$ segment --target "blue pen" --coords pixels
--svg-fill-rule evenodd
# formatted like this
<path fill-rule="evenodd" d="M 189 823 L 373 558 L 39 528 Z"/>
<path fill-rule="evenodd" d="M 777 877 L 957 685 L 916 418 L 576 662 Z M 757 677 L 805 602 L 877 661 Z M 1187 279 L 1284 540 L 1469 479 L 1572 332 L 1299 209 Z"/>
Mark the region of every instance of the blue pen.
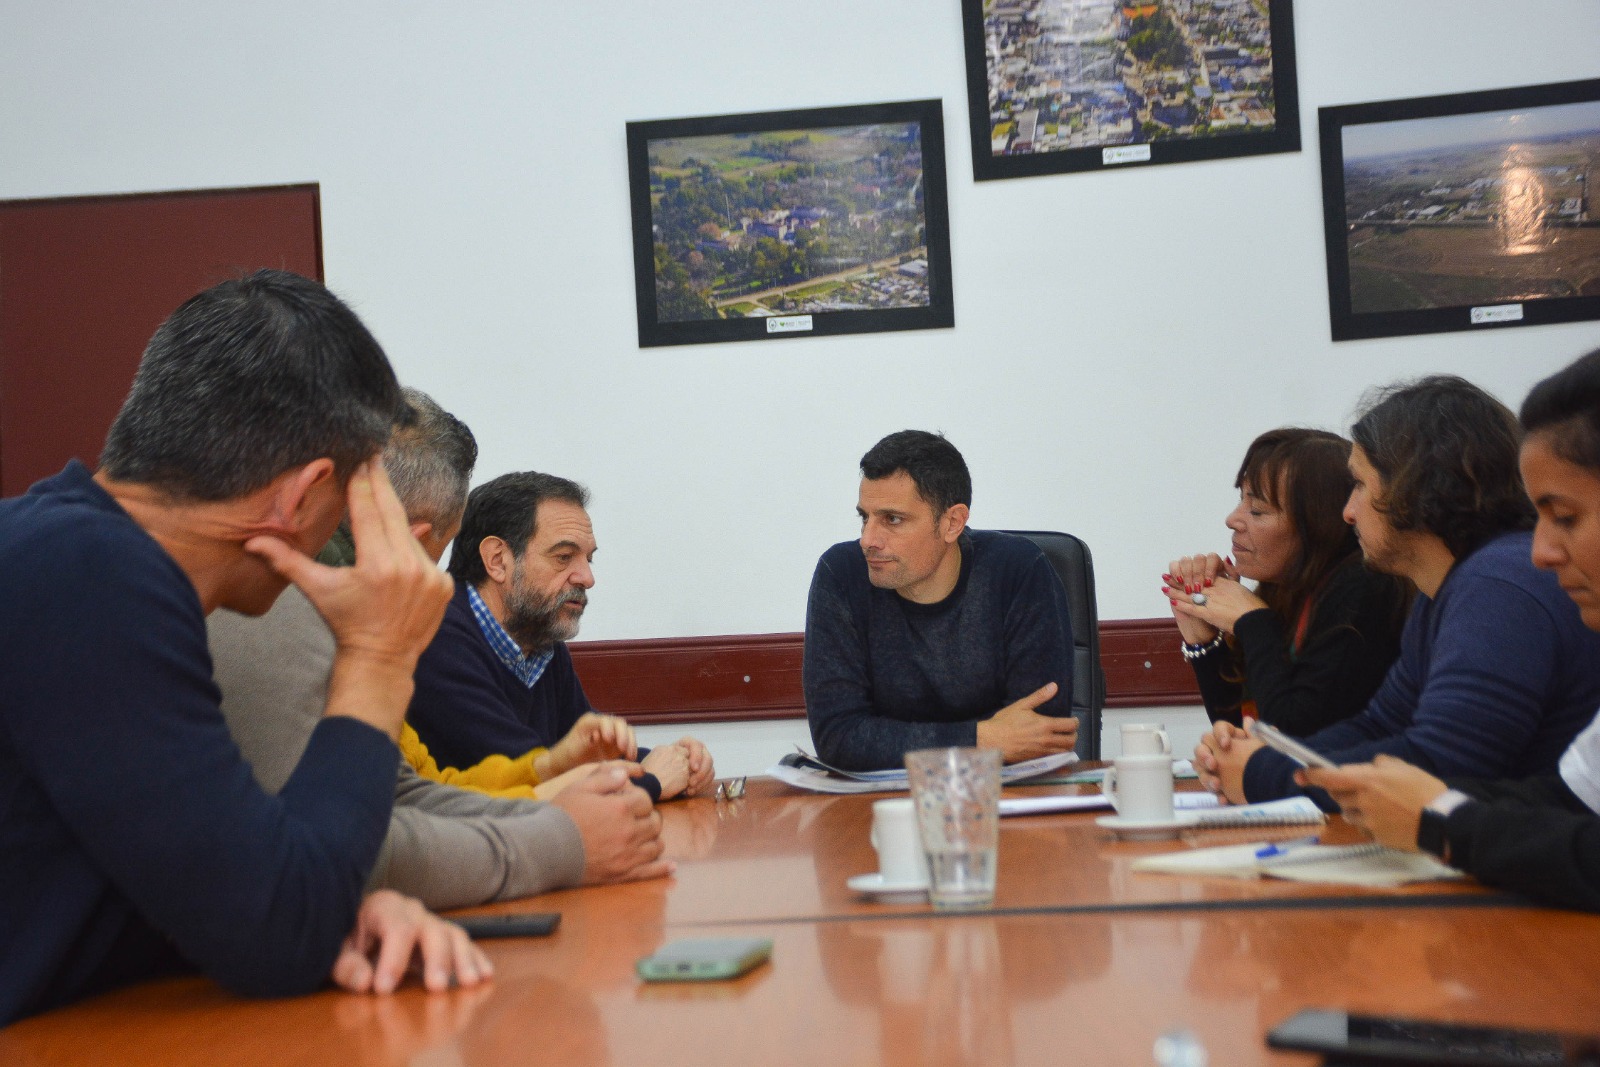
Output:
<path fill-rule="evenodd" d="M 1319 843 L 1319 838 L 1315 836 L 1284 842 L 1270 844 L 1255 851 L 1255 859 L 1263 859 L 1286 854 L 1296 849 Z"/>

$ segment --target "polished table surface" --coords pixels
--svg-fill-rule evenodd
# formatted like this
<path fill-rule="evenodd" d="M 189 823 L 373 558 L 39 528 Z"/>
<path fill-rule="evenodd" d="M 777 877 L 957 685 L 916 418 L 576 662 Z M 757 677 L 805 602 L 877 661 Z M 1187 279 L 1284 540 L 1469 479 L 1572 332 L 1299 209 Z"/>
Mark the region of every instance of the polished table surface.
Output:
<path fill-rule="evenodd" d="M 1180 842 L 1128 843 L 1113 840 L 1084 813 L 1003 820 L 996 908 L 991 912 L 935 916 L 926 905 L 882 904 L 850 894 L 843 879 L 876 867 L 866 836 L 873 796 L 819 797 L 755 780 L 742 801 L 691 800 L 663 806 L 670 853 L 680 862 L 674 879 L 550 894 L 509 907 L 562 911 L 562 927 L 552 938 L 487 943 L 498 974 L 487 989 L 432 995 L 410 987 L 388 999 L 328 993 L 292 1001 L 243 1002 L 194 977 L 131 988 L 0 1031 L 0 1064 L 305 1064 L 974 1064 L 1149 1064 L 1155 1037 L 1178 1026 L 1195 1032 L 1215 1065 L 1311 1064 L 1316 1057 L 1272 1052 L 1261 1043 L 1266 1030 L 1301 1007 L 1320 1006 L 1529 1027 L 1593 1027 L 1600 1018 L 1600 918 L 1529 907 L 1468 884 L 1433 884 L 1396 891 L 1132 873 L 1133 858 L 1176 848 L 1270 837 L 1273 833 L 1197 832 Z M 670 938 L 711 934 L 771 936 L 773 963 L 733 982 L 653 986 L 637 981 L 632 964 Z M 1335 819 L 1327 839 L 1355 838 Z"/>
<path fill-rule="evenodd" d="M 659 898 L 664 920 L 671 924 L 881 915 L 887 910 L 923 915 L 928 905 L 885 905 L 850 892 L 845 882 L 850 876 L 876 870 L 878 862 L 868 840 L 873 797 L 808 795 L 769 780 L 751 785 L 756 795 L 732 805 L 687 807 L 668 823 L 671 854 L 697 861 L 681 864 L 674 885 L 640 886 L 640 894 Z M 1172 850 L 1173 842 L 1119 842 L 1095 825 L 1093 814 L 1022 816 L 1002 819 L 996 909 L 1107 909 L 1177 905 L 1189 907 L 1271 901 L 1284 903 L 1336 895 L 1387 903 L 1397 896 L 1483 896 L 1485 891 L 1471 883 L 1433 883 L 1392 891 L 1314 885 L 1283 880 L 1189 879 L 1134 873 L 1130 867 L 1137 858 Z M 1302 825 L 1241 830 L 1193 830 L 1184 835 L 1183 844 L 1210 845 L 1305 837 L 1317 828 Z M 1098 793 L 1096 786 L 1007 788 L 1008 797 L 1052 793 Z M 1366 839 L 1337 819 L 1324 836 L 1339 843 Z"/>

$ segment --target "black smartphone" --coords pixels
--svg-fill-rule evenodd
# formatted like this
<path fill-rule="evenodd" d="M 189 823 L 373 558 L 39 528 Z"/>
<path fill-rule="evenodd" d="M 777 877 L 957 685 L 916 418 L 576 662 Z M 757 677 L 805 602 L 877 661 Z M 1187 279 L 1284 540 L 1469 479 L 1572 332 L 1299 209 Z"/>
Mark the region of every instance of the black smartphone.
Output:
<path fill-rule="evenodd" d="M 450 920 L 465 929 L 473 939 L 548 936 L 554 932 L 560 921 L 560 913 L 525 912 L 457 918 Z"/>
<path fill-rule="evenodd" d="M 1556 1032 L 1473 1026 L 1380 1016 L 1349 1014 L 1341 1010 L 1307 1009 L 1286 1020 L 1266 1035 L 1269 1047 L 1323 1053 L 1332 1061 L 1429 1065 L 1433 1067 L 1525 1067 L 1530 1064 L 1554 1067 L 1600 1067 L 1600 1037 Z"/>

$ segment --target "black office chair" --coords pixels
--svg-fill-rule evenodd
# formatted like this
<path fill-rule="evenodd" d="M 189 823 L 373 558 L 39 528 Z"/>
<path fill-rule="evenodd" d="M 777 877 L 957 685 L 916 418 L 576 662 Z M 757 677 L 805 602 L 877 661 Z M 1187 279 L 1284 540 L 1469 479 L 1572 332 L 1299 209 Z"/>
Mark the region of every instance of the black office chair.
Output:
<path fill-rule="evenodd" d="M 1087 543 L 1072 534 L 1048 531 L 1003 531 L 1027 538 L 1038 545 L 1057 573 L 1066 591 L 1070 607 L 1074 646 L 1071 707 L 1080 724 L 1076 750 L 1081 759 L 1099 760 L 1102 711 L 1105 702 L 1106 684 L 1100 661 L 1097 608 L 1092 557 Z"/>

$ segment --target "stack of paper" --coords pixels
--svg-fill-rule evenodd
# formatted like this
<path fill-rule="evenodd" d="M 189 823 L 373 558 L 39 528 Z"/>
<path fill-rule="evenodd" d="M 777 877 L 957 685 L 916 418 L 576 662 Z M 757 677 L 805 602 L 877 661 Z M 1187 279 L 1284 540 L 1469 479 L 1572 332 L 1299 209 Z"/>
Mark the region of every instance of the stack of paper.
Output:
<path fill-rule="evenodd" d="M 863 793 L 909 791 L 908 773 L 902 768 L 862 772 L 848 771 L 826 764 L 807 753 L 800 751 L 786 756 L 765 772 L 769 776 L 803 789 L 827 793 Z M 1001 772 L 1002 782 L 1014 783 L 1053 771 L 1076 761 L 1076 754 L 1069 752 L 1003 766 Z"/>
<path fill-rule="evenodd" d="M 999 815 L 1010 816 L 1111 809 L 1113 805 L 1109 796 L 1102 792 L 1083 795 L 1052 795 L 1002 798 L 999 803 Z M 1220 802 L 1214 795 L 1204 792 L 1184 792 L 1173 794 L 1175 811 L 1196 810 L 1217 810 Z"/>
<path fill-rule="evenodd" d="M 1043 774 L 1028 783 L 1041 785 L 1052 784 L 1098 784 L 1102 782 L 1106 772 L 1105 767 L 1058 774 Z M 1175 779 L 1194 779 L 1198 777 L 1190 759 L 1175 759 L 1172 764 Z"/>

